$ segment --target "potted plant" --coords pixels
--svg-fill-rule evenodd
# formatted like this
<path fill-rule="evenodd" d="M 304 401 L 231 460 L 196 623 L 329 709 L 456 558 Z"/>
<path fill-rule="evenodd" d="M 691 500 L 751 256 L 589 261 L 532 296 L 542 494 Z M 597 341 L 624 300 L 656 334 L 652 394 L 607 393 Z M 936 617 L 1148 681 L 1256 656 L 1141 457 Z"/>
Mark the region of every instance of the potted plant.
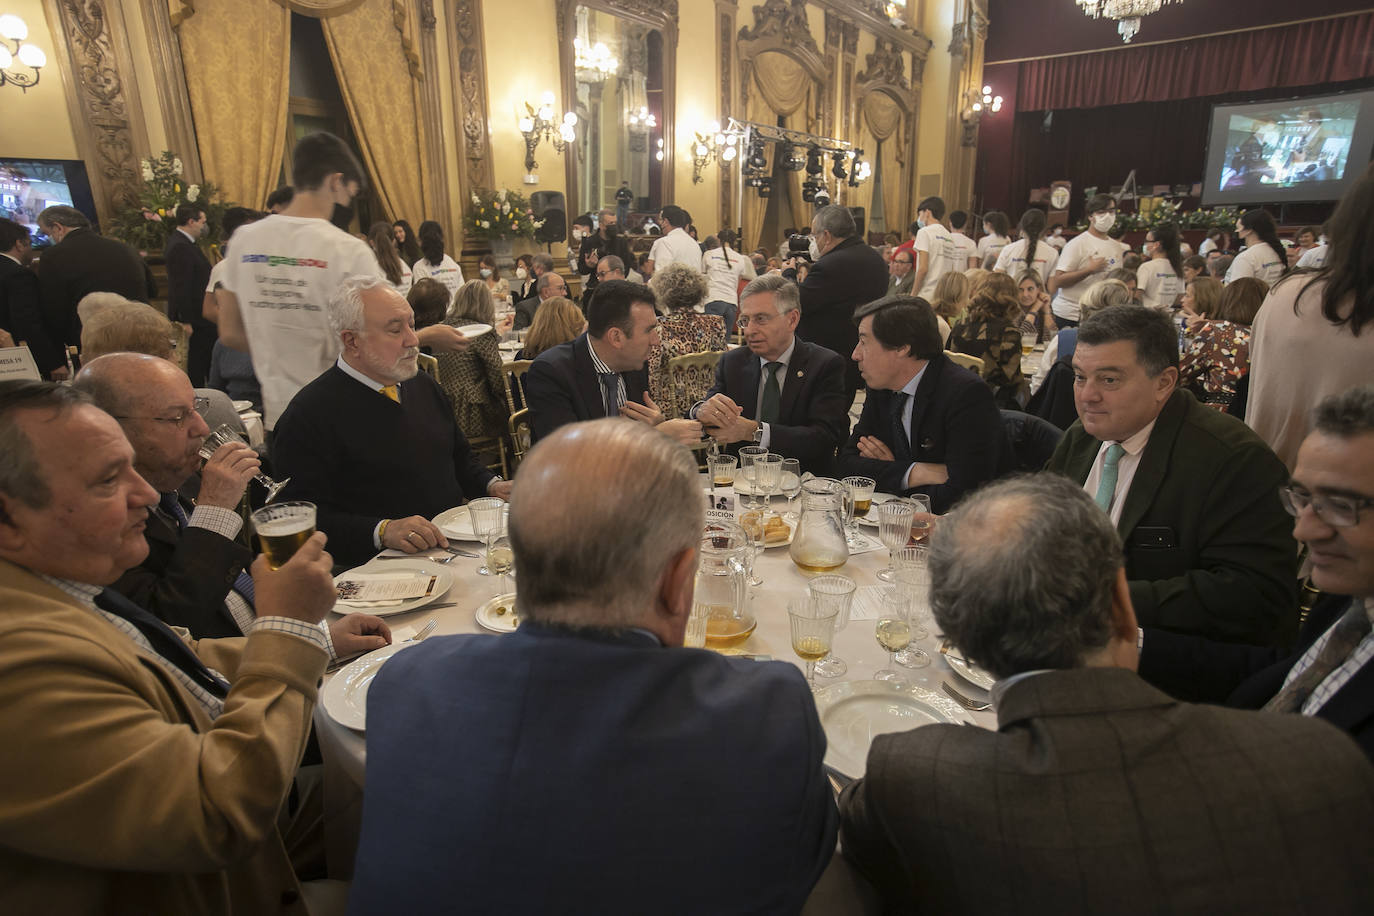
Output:
<path fill-rule="evenodd" d="M 199 184 L 187 183 L 183 176 L 183 163 L 174 153 L 164 150 L 160 156 L 141 160 L 143 186 L 139 191 L 137 203 L 119 208 L 114 217 L 111 234 L 135 247 L 146 257 L 160 259 L 170 232 L 175 228 L 175 210 L 182 203 L 194 203 L 206 212 L 207 229 L 198 242 L 214 259 L 218 257 L 218 246 L 223 213 L 230 204 L 213 200 L 218 190 L 210 181 Z"/>
<path fill-rule="evenodd" d="M 468 237 L 488 240 L 500 267 L 507 268 L 513 264 L 513 239 L 518 238 L 533 238 L 535 231 L 543 225 L 544 220 L 535 218 L 525 197 L 518 192 L 505 189 L 493 190 L 479 188 L 472 193 L 464 220 L 464 232 Z"/>

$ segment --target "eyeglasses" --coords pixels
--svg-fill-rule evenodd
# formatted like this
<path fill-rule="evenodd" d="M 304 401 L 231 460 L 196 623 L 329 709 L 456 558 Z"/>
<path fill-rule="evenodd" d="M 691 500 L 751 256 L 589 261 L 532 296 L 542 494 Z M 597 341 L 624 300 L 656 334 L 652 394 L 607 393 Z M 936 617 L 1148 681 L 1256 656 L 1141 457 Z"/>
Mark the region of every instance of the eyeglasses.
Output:
<path fill-rule="evenodd" d="M 740 315 L 737 320 L 738 325 L 742 329 L 748 328 L 751 324 L 759 327 L 763 327 L 779 316 L 764 313 L 752 317 L 747 315 Z"/>
<path fill-rule="evenodd" d="M 208 398 L 196 397 L 193 400 L 193 411 L 182 410 L 172 417 L 146 416 L 116 416 L 116 419 L 129 420 L 148 420 L 172 424 L 179 429 L 183 429 L 193 413 L 199 414 L 208 408 L 210 403 Z"/>
<path fill-rule="evenodd" d="M 1310 505 L 1320 520 L 1329 526 L 1338 528 L 1353 527 L 1360 523 L 1360 510 L 1374 506 L 1374 499 L 1361 497 L 1315 495 L 1299 487 L 1290 485 L 1280 488 L 1279 493 L 1281 502 L 1285 510 L 1293 517 L 1297 517 Z"/>

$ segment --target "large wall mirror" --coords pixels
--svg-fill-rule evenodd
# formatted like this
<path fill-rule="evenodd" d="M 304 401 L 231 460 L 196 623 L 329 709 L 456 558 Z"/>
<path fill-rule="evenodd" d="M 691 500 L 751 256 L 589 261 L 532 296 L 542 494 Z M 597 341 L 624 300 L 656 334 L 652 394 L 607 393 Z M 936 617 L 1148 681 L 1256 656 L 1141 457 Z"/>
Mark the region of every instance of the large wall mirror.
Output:
<path fill-rule="evenodd" d="M 627 184 L 633 196 L 630 211 L 655 213 L 672 198 L 675 47 L 677 42 L 677 3 L 640 0 L 559 0 L 560 69 L 565 107 L 578 113 L 577 143 L 565 154 L 569 216 L 617 206 L 616 193 Z"/>

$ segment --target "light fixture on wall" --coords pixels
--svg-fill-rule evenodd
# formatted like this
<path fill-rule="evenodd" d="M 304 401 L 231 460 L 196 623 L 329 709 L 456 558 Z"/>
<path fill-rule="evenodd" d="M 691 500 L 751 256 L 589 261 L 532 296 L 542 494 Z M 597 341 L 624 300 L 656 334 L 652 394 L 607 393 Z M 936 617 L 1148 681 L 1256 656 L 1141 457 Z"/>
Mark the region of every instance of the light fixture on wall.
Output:
<path fill-rule="evenodd" d="M 635 111 L 631 111 L 628 116 L 627 121 L 630 132 L 635 133 L 647 134 L 657 126 L 656 116 L 645 107 L 641 106 Z"/>
<path fill-rule="evenodd" d="M 41 68 L 46 65 L 46 55 L 39 47 L 23 42 L 28 36 L 28 27 L 20 17 L 10 14 L 0 15 L 0 59 L 0 86 L 11 84 L 18 86 L 24 92 L 39 82 Z M 19 63 L 33 71 L 32 75 L 10 71 L 17 57 Z"/>
<path fill-rule="evenodd" d="M 719 121 L 713 121 L 695 130 L 691 148 L 693 165 L 693 184 L 703 182 L 702 171 L 713 161 L 718 161 L 723 165 L 733 162 L 738 156 L 741 136 L 737 131 L 723 130 Z"/>
<path fill-rule="evenodd" d="M 977 139 L 977 130 L 983 116 L 1000 113 L 1004 100 L 1002 96 L 994 95 L 991 86 L 984 85 L 980 93 L 971 87 L 967 92 L 965 103 L 961 116 L 963 125 L 963 133 L 962 144 L 967 147 L 975 146 Z"/>
<path fill-rule="evenodd" d="M 1118 31 L 1124 43 L 1129 43 L 1139 30 L 1142 17 L 1159 11 L 1164 3 L 1182 2 L 1182 0 L 1075 0 L 1084 13 L 1093 18 L 1110 18 L 1118 21 Z"/>
<path fill-rule="evenodd" d="M 535 151 L 541 141 L 548 140 L 558 154 L 576 139 L 575 130 L 578 115 L 571 111 L 565 113 L 560 120 L 555 121 L 555 95 L 551 91 L 544 93 L 537 109 L 528 102 L 524 102 L 527 114 L 518 119 L 518 127 L 525 141 L 527 150 L 525 165 L 527 172 L 526 183 L 536 183 L 534 172 L 538 167 L 534 157 Z"/>

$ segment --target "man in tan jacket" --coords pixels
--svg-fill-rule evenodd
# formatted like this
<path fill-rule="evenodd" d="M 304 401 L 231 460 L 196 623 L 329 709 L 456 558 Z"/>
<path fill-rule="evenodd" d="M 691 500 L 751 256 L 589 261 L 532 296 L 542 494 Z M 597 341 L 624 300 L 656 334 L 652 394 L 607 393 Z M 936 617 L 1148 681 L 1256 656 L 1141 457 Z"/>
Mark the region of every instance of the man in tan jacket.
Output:
<path fill-rule="evenodd" d="M 133 451 L 117 423 L 79 392 L 48 383 L 0 382 L 0 644 L 0 844 L 0 913 L 301 914 L 307 911 L 275 824 L 304 749 L 318 685 L 329 657 L 319 623 L 334 602 L 330 558 L 318 533 L 281 569 L 272 571 L 261 556 L 252 567 L 259 618 L 246 637 L 196 641 L 180 636 L 146 612 L 104 587 L 145 556 L 144 519 L 159 495 L 133 469 Z"/>

